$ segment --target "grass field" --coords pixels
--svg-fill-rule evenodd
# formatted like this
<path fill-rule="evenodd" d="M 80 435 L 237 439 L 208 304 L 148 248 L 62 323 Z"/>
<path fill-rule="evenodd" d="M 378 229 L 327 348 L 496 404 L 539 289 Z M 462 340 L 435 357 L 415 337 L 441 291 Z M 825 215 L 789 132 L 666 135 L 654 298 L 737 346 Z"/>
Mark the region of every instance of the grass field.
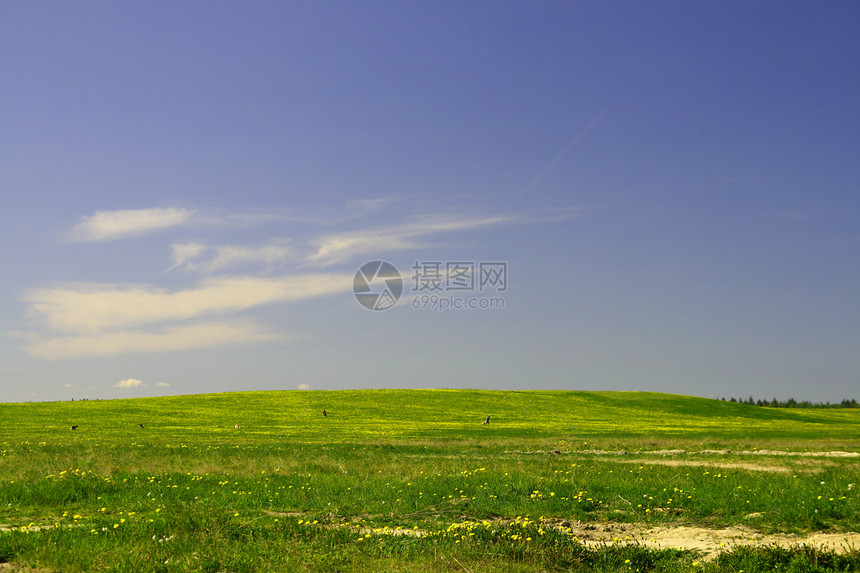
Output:
<path fill-rule="evenodd" d="M 860 477 L 860 411 L 772 409 L 683 396 L 629 392 L 507 392 L 451 390 L 368 390 L 327 392 L 256 392 L 105 401 L 0 404 L 0 561 L 34 571 L 562 571 L 566 570 L 643 571 L 840 571 L 860 569 L 860 552 L 844 546 L 860 528 L 860 502 L 856 494 Z M 669 541 L 675 533 L 716 539 L 713 547 Z M 826 549 L 798 546 L 812 534 L 831 540 Z"/>

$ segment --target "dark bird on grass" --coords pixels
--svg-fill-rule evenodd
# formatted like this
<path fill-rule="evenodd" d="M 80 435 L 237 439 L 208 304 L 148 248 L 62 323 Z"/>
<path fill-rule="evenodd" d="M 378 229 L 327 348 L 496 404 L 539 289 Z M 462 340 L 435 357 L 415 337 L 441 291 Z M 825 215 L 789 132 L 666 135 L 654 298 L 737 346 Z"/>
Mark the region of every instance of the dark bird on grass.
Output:
<path fill-rule="evenodd" d="M 325 418 L 327 415 L 326 411 L 324 410 L 323 409 L 322 414 Z"/>
<path fill-rule="evenodd" d="M 142 429 L 144 428 L 144 425 L 142 424 L 138 424 L 139 428 Z"/>
<path fill-rule="evenodd" d="M 488 415 L 484 421 L 483 420 L 482 425 L 489 425 L 490 421 L 490 416 Z"/>
<path fill-rule="evenodd" d="M 71 425 L 70 428 L 70 430 L 75 430 L 79 427 L 76 425 Z"/>

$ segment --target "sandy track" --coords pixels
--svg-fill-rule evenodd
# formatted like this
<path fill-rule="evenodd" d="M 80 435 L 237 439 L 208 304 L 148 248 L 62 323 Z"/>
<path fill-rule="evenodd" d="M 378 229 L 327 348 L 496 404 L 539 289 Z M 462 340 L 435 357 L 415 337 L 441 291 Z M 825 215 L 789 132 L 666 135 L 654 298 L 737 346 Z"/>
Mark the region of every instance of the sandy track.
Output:
<path fill-rule="evenodd" d="M 772 450 L 744 451 L 716 450 L 689 451 L 685 450 L 652 450 L 648 451 L 602 450 L 564 451 L 556 450 L 538 450 L 534 451 L 507 451 L 506 454 L 544 455 L 568 455 L 613 456 L 612 462 L 648 465 L 683 466 L 699 466 L 729 469 L 743 469 L 753 471 L 763 471 L 779 473 L 789 473 L 799 470 L 795 467 L 789 467 L 782 465 L 767 465 L 750 461 L 716 461 L 696 459 L 673 459 L 678 456 L 685 455 L 714 456 L 754 456 L 807 458 L 809 467 L 800 471 L 814 471 L 819 468 L 837 463 L 828 460 L 828 458 L 853 458 L 860 457 L 860 453 L 839 451 L 795 452 Z"/>
<path fill-rule="evenodd" d="M 648 456 L 709 455 L 767 456 L 792 457 L 850 458 L 860 458 L 860 453 L 843 451 L 814 451 L 798 452 L 775 450 L 756 450 L 752 451 L 744 450 L 687 450 L 679 449 L 665 450 L 580 450 L 563 451 L 559 450 L 509 451 L 503 452 L 509 454 L 591 455 L 602 456 L 618 456 L 635 455 Z"/>
<path fill-rule="evenodd" d="M 586 546 L 593 547 L 616 544 L 635 544 L 654 549 L 665 549 L 669 548 L 701 551 L 705 559 L 713 559 L 718 553 L 742 546 L 777 546 L 786 548 L 800 545 L 830 550 L 841 553 L 860 548 L 860 533 L 831 533 L 815 532 L 807 535 L 781 534 L 763 535 L 748 527 L 740 526 L 718 529 L 683 526 L 645 526 L 634 524 L 594 524 L 563 521 L 552 524 L 571 533 Z"/>

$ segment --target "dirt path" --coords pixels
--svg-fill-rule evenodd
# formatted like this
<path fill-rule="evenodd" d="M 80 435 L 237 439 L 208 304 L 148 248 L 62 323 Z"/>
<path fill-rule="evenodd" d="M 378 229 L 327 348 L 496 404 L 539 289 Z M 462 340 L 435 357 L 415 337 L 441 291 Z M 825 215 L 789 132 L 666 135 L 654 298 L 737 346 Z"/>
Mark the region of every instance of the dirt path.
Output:
<path fill-rule="evenodd" d="M 743 469 L 753 471 L 763 471 L 779 473 L 791 473 L 794 469 L 786 467 L 758 464 L 747 462 L 717 462 L 697 460 L 632 459 L 630 460 L 613 460 L 619 463 L 649 465 L 680 466 L 700 466 L 713 468 L 730 469 Z"/>
<path fill-rule="evenodd" d="M 509 454 L 534 454 L 575 455 L 620 456 L 633 455 L 646 456 L 711 455 L 764 456 L 793 457 L 851 458 L 860 458 L 860 452 L 834 451 L 810 451 L 798 452 L 775 450 L 756 450 L 752 451 L 744 450 L 687 450 L 679 449 L 665 450 L 574 450 L 567 451 L 555 450 L 544 450 L 524 451 L 516 450 L 503 452 Z"/>
<path fill-rule="evenodd" d="M 860 453 L 839 451 L 797 452 L 770 450 L 746 451 L 714 450 L 689 451 L 685 450 L 618 451 L 598 450 L 566 451 L 552 450 L 551 451 L 537 450 L 535 451 L 509 451 L 504 453 L 513 454 L 542 455 L 570 455 L 613 456 L 612 462 L 648 465 L 683 466 L 700 466 L 729 469 L 743 469 L 753 471 L 763 471 L 779 473 L 787 473 L 799 471 L 813 471 L 836 463 L 823 458 L 851 458 L 860 457 Z M 680 455 L 725 456 L 757 456 L 806 458 L 810 460 L 796 463 L 808 464 L 809 467 L 801 470 L 795 467 L 787 467 L 783 465 L 771 465 L 749 461 L 715 461 L 696 459 L 673 459 Z"/>
<path fill-rule="evenodd" d="M 32 568 L 22 565 L 7 563 L 0 563 L 0 573 L 54 573 L 54 570 L 42 568 Z"/>
<path fill-rule="evenodd" d="M 694 549 L 700 551 L 705 559 L 713 559 L 719 552 L 730 551 L 737 546 L 772 546 L 787 547 L 801 545 L 843 553 L 853 549 L 860 549 L 860 533 L 822 533 L 818 532 L 802 536 L 791 534 L 763 535 L 750 528 L 739 526 L 721 529 L 716 529 L 682 526 L 662 526 L 650 527 L 633 524 L 593 524 L 563 521 L 553 525 L 560 527 L 571 533 L 586 546 L 593 547 L 616 544 L 636 544 L 655 549 Z"/>

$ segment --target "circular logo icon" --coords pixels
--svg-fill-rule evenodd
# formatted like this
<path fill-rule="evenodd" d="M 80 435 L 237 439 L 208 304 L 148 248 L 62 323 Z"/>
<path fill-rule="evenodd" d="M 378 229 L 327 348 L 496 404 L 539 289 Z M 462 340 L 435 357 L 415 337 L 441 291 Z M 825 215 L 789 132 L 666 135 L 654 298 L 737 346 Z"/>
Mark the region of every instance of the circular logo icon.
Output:
<path fill-rule="evenodd" d="M 403 288 L 403 280 L 398 270 L 390 263 L 383 261 L 370 261 L 361 266 L 355 274 L 353 285 L 353 292 L 358 302 L 366 308 L 374 311 L 387 309 L 395 305 L 401 296 Z"/>

